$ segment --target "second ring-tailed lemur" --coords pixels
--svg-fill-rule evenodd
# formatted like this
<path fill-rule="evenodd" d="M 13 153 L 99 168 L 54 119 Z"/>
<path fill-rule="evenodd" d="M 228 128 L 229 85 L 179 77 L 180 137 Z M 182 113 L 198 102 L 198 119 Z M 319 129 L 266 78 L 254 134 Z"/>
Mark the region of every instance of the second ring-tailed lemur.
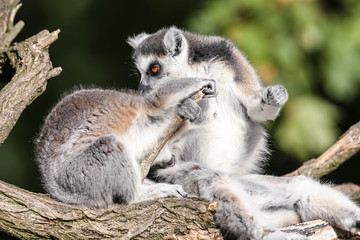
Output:
<path fill-rule="evenodd" d="M 139 168 L 139 164 L 152 149 L 170 125 L 175 115 L 178 104 L 190 97 L 196 92 L 203 89 L 206 98 L 217 94 L 213 80 L 194 78 L 173 79 L 163 78 L 161 82 L 147 94 L 141 95 L 135 92 L 98 89 L 85 89 L 79 90 L 63 98 L 48 115 L 36 141 L 36 156 L 45 190 L 54 198 L 66 203 L 96 207 L 105 207 L 117 202 L 127 204 L 162 197 L 174 196 L 180 197 L 186 194 L 180 185 L 161 183 L 154 183 L 148 180 L 142 183 Z M 159 69 L 149 68 L 149 72 L 155 72 Z"/>
<path fill-rule="evenodd" d="M 203 100 L 197 105 L 187 99 L 178 108 L 178 112 L 191 120 L 170 141 L 158 157 L 157 162 L 168 161 L 167 168 L 157 170 L 157 176 L 167 183 L 180 184 L 189 195 L 203 198 L 220 203 L 215 213 L 215 221 L 229 239 L 308 239 L 298 234 L 281 232 L 277 228 L 291 224 L 316 219 L 322 219 L 340 228 L 353 232 L 360 227 L 360 209 L 344 195 L 328 186 L 306 177 L 301 176 L 289 178 L 259 175 L 253 173 L 261 168 L 266 150 L 266 135 L 261 125 L 264 121 L 275 119 L 288 97 L 285 89 L 281 86 L 263 87 L 254 69 L 233 43 L 220 37 L 198 35 L 171 27 L 152 34 L 143 33 L 129 39 L 129 43 L 134 49 L 133 59 L 141 75 L 140 89 L 145 94 L 154 90 L 165 78 L 178 79 L 189 77 L 211 78 L 216 81 L 217 96 Z M 159 70 L 154 74 L 147 69 L 154 67 Z"/>

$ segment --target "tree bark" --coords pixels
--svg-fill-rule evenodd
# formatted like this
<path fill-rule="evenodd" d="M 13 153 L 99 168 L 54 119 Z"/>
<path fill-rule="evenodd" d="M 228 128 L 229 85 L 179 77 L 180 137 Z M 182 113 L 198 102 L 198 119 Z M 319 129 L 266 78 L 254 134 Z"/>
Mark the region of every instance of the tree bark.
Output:
<path fill-rule="evenodd" d="M 139 239 L 170 239 L 177 235 L 196 234 L 205 234 L 212 239 L 216 239 L 220 232 L 215 229 L 212 213 L 208 210 L 209 204 L 205 201 L 198 199 L 160 199 L 129 205 L 115 205 L 106 209 L 90 209 L 85 207 L 73 206 L 61 203 L 50 198 L 48 195 L 32 193 L 0 181 L 0 230 L 22 239 L 32 239 L 36 238 L 53 239 L 103 239 L 107 238 L 116 239 L 128 239 L 132 238 Z"/>
<path fill-rule="evenodd" d="M 175 198 L 160 199 L 129 205 L 114 205 L 106 209 L 90 209 L 85 207 L 68 205 L 51 199 L 48 195 L 33 193 L 0 181 L 0 230 L 21 239 L 150 239 L 223 239 L 213 220 L 213 212 L 216 208 L 216 204 L 200 199 L 194 198 L 179 199 Z M 360 235 L 353 235 L 347 232 L 334 228 L 324 221 L 319 220 L 299 224 L 281 229 L 286 232 L 296 232 L 307 236 L 310 240 L 337 239 L 360 239 Z"/>
<path fill-rule="evenodd" d="M 47 80 L 60 74 L 62 68 L 53 68 L 50 59 L 48 51 L 50 44 L 56 40 L 59 30 L 50 33 L 45 30 L 30 38 L 22 42 L 14 44 L 10 46 L 11 41 L 13 40 L 21 29 L 24 24 L 22 21 L 13 26 L 13 21 L 16 13 L 20 6 L 17 0 L 0 0 L 0 9 L 2 14 L 0 18 L 0 58 L 2 81 L 9 82 L 0 92 L 0 146 L 4 141 L 10 132 L 25 108 L 28 105 L 46 89 Z"/>
<path fill-rule="evenodd" d="M 190 199 L 160 199 L 129 205 L 115 205 L 106 209 L 91 209 L 84 207 L 64 204 L 51 199 L 48 195 L 33 193 L 0 181 L 0 230 L 21 239 L 101 239 L 109 238 L 118 239 L 222 239 L 220 231 L 216 229 L 213 219 L 213 211 L 216 211 L 216 203 L 209 203 L 204 200 L 194 198 Z M 20 43 L 10 44 L 25 24 L 21 21 L 14 25 L 14 17 L 20 6 L 19 0 L 0 0 L 0 81 L 9 83 L 0 92 L 0 145 L 6 138 L 24 109 L 28 105 L 45 90 L 48 79 L 61 73 L 61 68 L 53 68 L 49 57 L 48 48 L 52 42 L 56 40 L 59 30 L 50 33 L 46 30 Z M 334 229 L 328 224 L 322 221 L 313 221 L 284 228 L 283 231 L 295 231 L 305 235 L 312 239 L 338 239 L 338 235 L 343 239 L 360 239 L 360 236 L 353 236 L 338 230 Z M 311 165 L 307 172 L 314 173 L 311 168 L 323 166 L 332 162 L 339 155 L 343 155 L 345 159 L 355 152 L 353 148 L 345 150 L 337 147 Z M 346 135 L 339 145 L 348 144 L 357 148 L 360 143 L 359 133 L 357 129 L 354 134 Z M 338 187 L 355 198 L 360 199 L 360 187 L 351 185 Z M 300 174 L 301 170 L 295 173 Z"/>
<path fill-rule="evenodd" d="M 19 9 L 21 6 L 21 4 L 19 4 L 20 0 L 0 0 L 0 14 L 1 12 L 0 19 L 0 53 L 4 52 L 7 50 L 11 43 L 15 38 L 24 26 L 24 22 L 23 21 L 19 21 L 15 26 L 14 24 L 14 20 L 16 13 Z"/>
<path fill-rule="evenodd" d="M 288 232 L 298 233 L 308 237 L 311 240 L 343 240 L 347 239 L 354 240 L 359 240 L 360 238 L 359 232 L 356 234 L 352 234 L 350 233 L 337 228 L 332 227 L 330 224 L 324 221 L 320 220 L 316 220 L 312 221 L 301 223 L 287 227 L 281 229 L 283 230 L 281 231 Z"/>

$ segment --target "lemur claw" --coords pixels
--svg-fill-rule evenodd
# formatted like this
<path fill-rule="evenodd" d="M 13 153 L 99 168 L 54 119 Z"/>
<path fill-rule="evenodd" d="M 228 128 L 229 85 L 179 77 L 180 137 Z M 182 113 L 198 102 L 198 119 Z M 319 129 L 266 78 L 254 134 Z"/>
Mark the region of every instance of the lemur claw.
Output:
<path fill-rule="evenodd" d="M 279 85 L 277 85 L 275 86 L 267 87 L 264 92 L 263 99 L 264 102 L 269 105 L 276 106 L 281 106 L 285 104 L 285 103 L 288 99 L 288 94 L 286 90 L 283 86 Z"/>

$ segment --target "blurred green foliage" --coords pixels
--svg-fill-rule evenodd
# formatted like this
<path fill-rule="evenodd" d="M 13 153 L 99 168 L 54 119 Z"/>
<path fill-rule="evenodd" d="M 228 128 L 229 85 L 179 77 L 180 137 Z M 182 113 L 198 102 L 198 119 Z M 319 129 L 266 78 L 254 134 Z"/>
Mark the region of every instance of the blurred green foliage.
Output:
<path fill-rule="evenodd" d="M 47 90 L 26 109 L 8 138 L 0 148 L 0 180 L 8 182 L 33 191 L 42 191 L 32 151 L 33 147 L 32 140 L 36 135 L 45 116 L 63 93 L 78 85 L 91 85 L 116 88 L 136 88 L 138 79 L 131 63 L 131 48 L 125 43 L 126 37 L 142 32 L 153 32 L 162 27 L 173 25 L 203 34 L 216 34 L 231 39 L 241 49 L 256 68 L 265 85 L 282 84 L 289 90 L 290 99 L 282 113 L 280 119 L 267 125 L 273 154 L 268 173 L 282 174 L 294 169 L 302 161 L 318 155 L 327 147 L 335 142 L 336 138 L 352 124 L 360 120 L 360 2 L 356 0 L 323 0 L 319 1 L 301 0 L 170 0 L 97 1 L 93 0 L 61 1 L 35 0 L 24 2 L 15 19 L 24 21 L 26 25 L 15 41 L 21 41 L 44 29 L 55 30 L 61 28 L 59 38 L 49 49 L 54 66 L 60 66 L 64 69 L 59 77 L 49 80 Z M 336 171 L 336 180 L 360 182 L 355 160 Z"/>
<path fill-rule="evenodd" d="M 302 161 L 306 160 L 321 153 L 335 141 L 341 131 L 339 127 L 340 122 L 355 114 L 355 121 L 360 119 L 359 109 L 360 81 L 360 2 L 356 0 L 335 1 L 259 0 L 229 0 L 219 1 L 213 0 L 205 3 L 203 8 L 188 20 L 190 29 L 205 34 L 217 34 L 233 40 L 251 61 L 266 85 L 281 84 L 288 89 L 290 98 L 283 112 L 277 128 L 273 131 L 275 140 L 280 150 Z M 356 109 L 343 109 L 344 105 L 353 102 Z"/>

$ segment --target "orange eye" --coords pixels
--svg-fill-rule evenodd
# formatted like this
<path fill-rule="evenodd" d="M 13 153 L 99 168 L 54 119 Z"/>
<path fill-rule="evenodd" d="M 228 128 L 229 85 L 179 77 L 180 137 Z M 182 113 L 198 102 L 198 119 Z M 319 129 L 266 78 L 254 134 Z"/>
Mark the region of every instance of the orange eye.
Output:
<path fill-rule="evenodd" d="M 160 74 L 161 70 L 161 66 L 159 64 L 155 63 L 153 64 L 151 64 L 149 68 L 148 73 L 149 74 L 152 76 L 158 76 Z"/>
<path fill-rule="evenodd" d="M 152 73 L 157 73 L 159 69 L 157 66 L 153 66 L 151 69 Z"/>

